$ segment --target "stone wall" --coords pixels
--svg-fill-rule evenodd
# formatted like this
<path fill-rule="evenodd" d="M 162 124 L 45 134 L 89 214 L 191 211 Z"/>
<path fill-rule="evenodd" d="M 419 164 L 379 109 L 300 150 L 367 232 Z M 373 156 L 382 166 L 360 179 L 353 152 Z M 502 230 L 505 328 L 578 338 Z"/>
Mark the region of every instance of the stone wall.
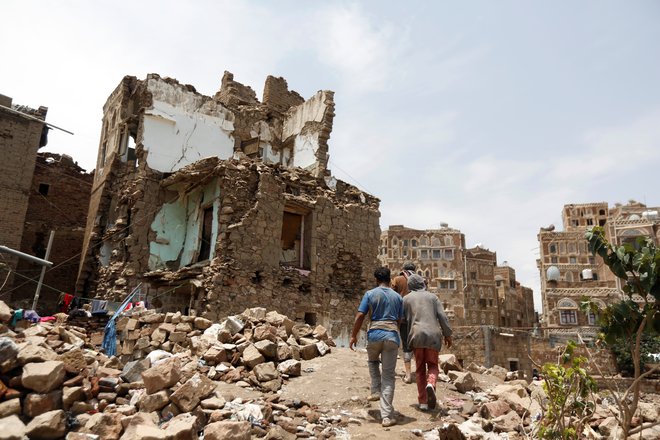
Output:
<path fill-rule="evenodd" d="M 213 97 L 201 95 L 191 86 L 152 74 L 142 81 L 127 76 L 106 102 L 99 154 L 99 166 L 92 193 L 77 291 L 119 301 L 140 283 L 143 296 L 160 311 L 187 311 L 213 320 L 256 306 L 268 307 L 310 324 L 323 324 L 340 342 L 345 342 L 361 295 L 372 286 L 373 271 L 377 265 L 379 200 L 331 176 L 327 166 L 327 145 L 334 115 L 333 93 L 322 90 L 305 102 L 279 78 L 267 78 L 263 103 L 258 102 L 252 89 L 234 81 L 232 74 L 224 72 L 221 90 Z M 127 136 L 136 140 L 133 154 L 126 145 Z M 273 112 L 273 105 L 286 112 Z"/>
<path fill-rule="evenodd" d="M 44 124 L 0 108 L 0 150 L 3 156 L 0 162 L 0 244 L 18 250 L 21 246 L 23 226 L 25 219 L 37 152 L 39 148 L 45 144 L 46 137 Z M 41 107 L 37 110 L 31 109 L 24 106 L 12 105 L 12 99 L 0 94 L 0 104 L 5 107 L 9 107 L 26 114 L 45 120 L 47 108 Z M 12 269 L 16 265 L 17 259 L 3 253 L 3 262 L 8 264 Z M 3 282 L 6 274 L 3 269 L 0 273 Z M 11 285 L 10 279 L 7 285 Z"/>
<path fill-rule="evenodd" d="M 79 259 L 88 209 L 90 189 L 93 176 L 77 166 L 70 157 L 51 153 L 40 153 L 37 158 L 32 184 L 29 193 L 29 199 L 20 250 L 26 253 L 44 257 L 51 230 L 55 232 L 53 244 L 49 258 L 55 265 L 46 272 L 40 297 L 38 311 L 42 314 L 51 314 L 57 311 L 56 306 L 60 292 L 74 293 Z M 26 278 L 34 278 L 39 276 L 42 267 L 20 259 L 17 268 L 17 273 L 11 298 L 14 307 L 30 308 L 36 285 L 34 282 L 26 282 Z"/>
<path fill-rule="evenodd" d="M 338 181 L 335 189 L 330 189 L 325 182 L 301 170 L 286 170 L 259 162 L 207 159 L 183 169 L 163 182 L 159 193 L 153 195 L 151 207 L 160 208 L 169 200 L 169 206 L 183 201 L 186 197 L 171 199 L 183 186 L 193 193 L 195 187 L 216 187 L 219 202 L 216 208 L 218 227 L 213 258 L 190 264 L 184 263 L 185 245 L 172 254 L 177 257 L 160 267 L 153 267 L 156 255 L 163 259 L 166 253 L 157 245 L 175 240 L 167 228 L 179 224 L 175 218 L 161 217 L 158 209 L 149 217 L 162 219 L 131 224 L 131 233 L 123 232 L 115 235 L 111 241 L 113 256 L 106 266 L 99 268 L 98 295 L 118 301 L 140 282 L 148 300 L 161 311 L 190 311 L 214 321 L 253 306 L 266 307 L 312 325 L 323 324 L 341 344 L 347 341 L 354 314 L 362 294 L 372 286 L 373 271 L 377 265 L 374 257 L 378 242 L 378 200 L 346 184 Z M 281 265 L 284 211 L 303 213 L 307 226 L 305 252 L 309 259 L 307 268 Z M 154 223 L 167 223 L 159 232 L 152 230 Z M 117 206 L 117 212 L 125 212 L 126 206 Z M 206 176 L 205 180 L 196 179 L 201 174 Z"/>
<path fill-rule="evenodd" d="M 607 375 L 612 375 L 617 374 L 616 361 L 614 356 L 611 350 L 604 348 L 590 347 L 588 348 L 583 345 L 578 345 L 575 350 L 575 355 L 584 357 L 588 359 L 587 369 L 591 375 L 597 375 L 603 374 Z M 557 363 L 560 355 L 565 348 L 565 344 L 557 343 L 551 341 L 547 339 L 537 338 L 533 338 L 531 342 L 531 356 L 535 363 L 541 366 L 546 363 Z"/>
<path fill-rule="evenodd" d="M 497 365 L 511 371 L 523 370 L 531 381 L 532 365 L 529 359 L 530 347 L 530 337 L 528 331 L 520 331 L 513 328 L 504 328 L 488 326 L 469 326 L 455 328 L 453 339 L 454 346 L 450 350 L 466 368 L 471 362 L 488 368 Z"/>

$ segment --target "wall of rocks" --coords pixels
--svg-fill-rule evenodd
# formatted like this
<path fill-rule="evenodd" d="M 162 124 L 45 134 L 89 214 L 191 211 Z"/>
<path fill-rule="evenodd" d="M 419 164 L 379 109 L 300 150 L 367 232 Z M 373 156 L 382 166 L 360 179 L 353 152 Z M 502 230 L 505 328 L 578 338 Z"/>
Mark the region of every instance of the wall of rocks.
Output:
<path fill-rule="evenodd" d="M 343 344 L 347 343 L 356 308 L 363 293 L 371 287 L 379 237 L 378 200 L 339 180 L 333 189 L 324 180 L 299 169 L 287 169 L 250 160 L 226 161 L 210 158 L 189 166 L 171 176 L 154 189 L 153 181 L 145 185 L 151 197 L 141 197 L 131 206 L 128 202 L 116 205 L 114 223 L 121 226 L 108 242 L 112 251 L 108 264 L 99 266 L 97 295 L 118 302 L 140 283 L 147 300 L 160 311 L 185 311 L 215 321 L 250 307 L 260 306 L 288 314 L 293 320 L 323 325 Z M 218 230 L 213 260 L 182 266 L 179 260 L 168 263 L 168 269 L 148 271 L 150 243 L 156 241 L 156 233 L 150 229 L 151 219 L 163 203 L 175 200 L 177 187 L 190 190 L 210 183 L 219 187 Z M 291 207 L 306 214 L 309 266 L 307 271 L 280 265 L 283 212 Z"/>
<path fill-rule="evenodd" d="M 471 362 L 488 368 L 498 366 L 510 371 L 522 370 L 530 381 L 532 376 L 532 365 L 529 359 L 530 347 L 530 340 L 528 332 L 522 332 L 515 329 L 486 326 L 469 326 L 455 328 L 453 338 L 454 342 L 452 350 L 458 360 L 466 366 Z"/>

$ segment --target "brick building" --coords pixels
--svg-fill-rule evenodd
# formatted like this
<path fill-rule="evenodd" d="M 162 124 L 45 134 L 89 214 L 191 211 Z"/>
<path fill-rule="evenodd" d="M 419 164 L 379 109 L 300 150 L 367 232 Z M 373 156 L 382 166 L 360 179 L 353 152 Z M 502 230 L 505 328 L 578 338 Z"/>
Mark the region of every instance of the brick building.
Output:
<path fill-rule="evenodd" d="M 45 106 L 35 110 L 26 106 L 13 104 L 10 97 L 0 95 L 0 150 L 4 156 L 0 164 L 0 244 L 15 249 L 19 249 L 22 241 L 23 230 L 38 149 L 47 144 L 48 129 L 45 124 L 29 117 L 45 121 L 47 110 Z M 6 264 L 8 269 L 15 269 L 18 259 L 6 254 L 0 254 L 0 262 Z M 0 287 L 4 281 L 6 276 L 6 269 L 0 272 Z M 6 280 L 5 288 L 13 284 L 12 276 Z"/>
<path fill-rule="evenodd" d="M 49 261 L 53 261 L 53 267 L 46 272 L 38 306 L 40 312 L 54 312 L 60 292 L 74 292 L 77 275 L 77 268 L 84 235 L 91 185 L 93 175 L 80 168 L 70 156 L 51 153 L 38 153 L 30 189 L 20 248 L 22 252 L 43 258 L 51 230 L 55 233 Z M 35 290 L 35 283 L 25 279 L 38 277 L 42 267 L 24 260 L 19 260 L 16 269 L 17 275 L 14 280 L 11 295 L 11 302 L 15 307 L 30 308 Z"/>
<path fill-rule="evenodd" d="M 634 241 L 637 236 L 651 236 L 657 244 L 660 240 L 660 218 L 658 214 L 659 208 L 649 208 L 640 203 L 632 201 L 626 205 L 618 204 L 609 209 L 607 202 L 565 205 L 562 212 L 563 231 L 555 231 L 554 226 L 541 229 L 538 235 L 540 250 L 540 258 L 536 261 L 540 272 L 543 307 L 543 325 L 550 340 L 561 341 L 568 339 L 575 339 L 578 332 L 584 340 L 594 338 L 597 332 L 596 317 L 593 313 L 584 313 L 578 307 L 583 296 L 589 298 L 601 308 L 613 302 L 621 299 L 620 282 L 598 256 L 594 256 L 589 252 L 585 234 L 587 229 L 596 225 L 604 227 L 609 241 L 618 244 L 628 241 Z"/>
<path fill-rule="evenodd" d="M 182 310 L 214 319 L 255 306 L 267 307 L 308 322 L 324 324 L 340 341 L 347 339 L 358 299 L 372 282 L 379 237 L 379 200 L 335 178 L 327 168 L 328 145 L 334 114 L 333 92 L 321 90 L 308 100 L 288 89 L 285 79 L 267 77 L 261 103 L 252 89 L 235 81 L 226 71 L 219 91 L 212 97 L 201 95 L 191 86 L 151 74 L 144 80 L 126 76 L 105 103 L 98 158 L 77 285 L 79 292 L 118 301 L 140 282 L 150 304 L 164 311 Z"/>
<path fill-rule="evenodd" d="M 531 327 L 536 323 L 531 289 L 519 285 L 515 280 L 515 271 L 510 268 L 501 268 L 497 266 L 496 253 L 478 246 L 467 250 L 465 243 L 465 236 L 458 230 L 444 224 L 438 229 L 420 230 L 408 228 L 401 225 L 393 225 L 381 233 L 379 256 L 380 263 L 390 268 L 393 273 L 399 273 L 404 263 L 410 261 L 416 265 L 418 274 L 422 275 L 427 281 L 429 291 L 435 293 L 443 303 L 446 313 L 455 326 L 472 325 L 482 325 Z M 501 289 L 498 276 L 499 272 L 507 274 L 507 284 L 514 286 L 510 289 Z"/>

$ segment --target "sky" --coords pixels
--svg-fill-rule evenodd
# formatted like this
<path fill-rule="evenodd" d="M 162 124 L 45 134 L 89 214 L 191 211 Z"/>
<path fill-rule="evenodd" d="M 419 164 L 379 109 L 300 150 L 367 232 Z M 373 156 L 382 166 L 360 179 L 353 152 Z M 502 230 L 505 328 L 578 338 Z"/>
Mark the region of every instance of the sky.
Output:
<path fill-rule="evenodd" d="M 285 76 L 290 87 L 308 99 L 319 89 L 335 90 L 336 114 L 330 142 L 330 168 L 335 176 L 381 198 L 381 228 L 395 223 L 422 229 L 438 227 L 442 221 L 464 232 L 467 246 L 483 245 L 516 269 L 518 281 L 534 289 L 536 308 L 540 310 L 537 234 L 541 226 L 561 225 L 561 208 L 569 203 L 642 201 L 651 206 L 660 206 L 660 1 L 466 1 L 223 1 L 61 1 L 3 0 L 0 4 L 0 54 L 0 92 L 29 107 L 48 106 L 48 122 L 74 132 L 74 136 L 51 130 L 46 151 L 69 154 L 87 170 L 93 169 L 98 148 L 103 104 L 125 74 L 145 78 L 148 72 L 173 77 L 207 95 L 216 93 L 225 69 L 261 94 L 266 75 Z"/>

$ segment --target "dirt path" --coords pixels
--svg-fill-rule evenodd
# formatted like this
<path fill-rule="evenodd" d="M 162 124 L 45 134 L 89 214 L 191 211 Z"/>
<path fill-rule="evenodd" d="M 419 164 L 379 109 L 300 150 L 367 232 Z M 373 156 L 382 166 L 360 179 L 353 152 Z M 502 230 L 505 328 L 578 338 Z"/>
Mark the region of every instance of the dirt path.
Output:
<path fill-rule="evenodd" d="M 349 424 L 348 433 L 355 439 L 409 439 L 418 438 L 412 430 L 428 430 L 441 424 L 443 420 L 451 420 L 458 416 L 447 410 L 461 407 L 466 396 L 447 389 L 447 384 L 441 383 L 437 385 L 439 402 L 445 409 L 442 414 L 438 411 L 430 412 L 420 412 L 417 408 L 417 390 L 415 384 L 406 384 L 397 376 L 394 403 L 395 408 L 402 416 L 399 424 L 387 429 L 380 426 L 378 402 L 369 402 L 366 398 L 369 393 L 369 378 L 366 351 L 351 352 L 348 348 L 334 348 L 330 355 L 303 362 L 303 370 L 308 370 L 300 377 L 292 380 L 283 388 L 282 397 L 290 399 L 298 399 L 317 405 L 323 410 L 328 410 L 335 413 L 348 412 L 356 421 Z M 403 374 L 403 361 L 399 358 L 396 372 Z"/>

